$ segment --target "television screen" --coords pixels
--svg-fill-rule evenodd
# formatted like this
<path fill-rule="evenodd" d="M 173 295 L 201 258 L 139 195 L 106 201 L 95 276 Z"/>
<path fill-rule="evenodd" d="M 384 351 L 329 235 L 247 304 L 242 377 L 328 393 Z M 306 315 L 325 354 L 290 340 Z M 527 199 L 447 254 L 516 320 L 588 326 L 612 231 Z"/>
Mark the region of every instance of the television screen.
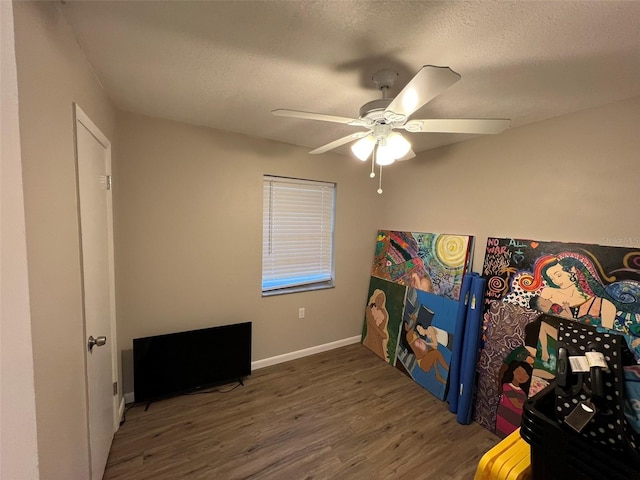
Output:
<path fill-rule="evenodd" d="M 134 370 L 134 393 L 136 402 L 153 400 L 208 387 L 239 379 L 251 374 L 251 322 L 242 323 L 134 339 L 133 344 Z"/>

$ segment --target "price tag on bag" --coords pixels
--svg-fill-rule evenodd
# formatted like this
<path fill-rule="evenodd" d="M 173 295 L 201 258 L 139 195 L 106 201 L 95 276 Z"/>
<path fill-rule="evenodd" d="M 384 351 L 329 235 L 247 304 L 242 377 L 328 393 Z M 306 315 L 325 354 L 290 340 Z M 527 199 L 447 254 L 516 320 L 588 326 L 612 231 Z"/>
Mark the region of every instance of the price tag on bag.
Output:
<path fill-rule="evenodd" d="M 570 356 L 569 361 L 572 372 L 577 373 L 584 372 L 588 372 L 590 368 L 589 364 L 585 356 Z"/>
<path fill-rule="evenodd" d="M 570 356 L 569 360 L 572 372 L 576 373 L 583 372 L 588 372 L 593 367 L 598 367 L 608 371 L 608 366 L 605 358 L 602 352 L 586 352 L 584 356 Z"/>
<path fill-rule="evenodd" d="M 590 367 L 599 367 L 608 370 L 608 366 L 605 358 L 602 352 L 594 351 L 586 352 L 585 355 Z"/>

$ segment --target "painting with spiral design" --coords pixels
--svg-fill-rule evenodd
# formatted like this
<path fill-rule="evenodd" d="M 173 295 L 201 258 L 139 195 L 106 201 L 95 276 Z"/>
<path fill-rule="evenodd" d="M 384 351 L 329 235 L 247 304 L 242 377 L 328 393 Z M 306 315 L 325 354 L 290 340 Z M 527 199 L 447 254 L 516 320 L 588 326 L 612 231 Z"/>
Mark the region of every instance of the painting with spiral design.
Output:
<path fill-rule="evenodd" d="M 470 264 L 473 241 L 472 236 L 380 230 L 377 236 L 376 249 L 372 273 L 376 277 L 458 301 L 463 276 Z"/>
<path fill-rule="evenodd" d="M 546 321 L 536 321 L 541 314 L 570 319 L 603 329 L 616 331 L 624 336 L 636 359 L 640 361 L 640 248 L 618 247 L 586 244 L 539 241 L 509 238 L 488 238 L 482 275 L 487 279 L 483 332 L 483 345 L 479 365 L 479 388 L 482 392 L 476 399 L 474 419 L 483 426 L 504 436 L 519 424 L 516 410 L 508 412 L 514 418 L 507 422 L 508 415 L 501 416 L 500 406 L 508 404 L 504 398 L 504 391 L 523 390 L 522 397 L 533 395 L 547 384 L 555 374 L 555 343 L 558 331 Z M 503 372 L 510 366 L 520 371 L 522 379 L 516 382 Z"/>
<path fill-rule="evenodd" d="M 560 317 L 573 319 L 583 323 L 615 330 L 640 337 L 640 248 L 617 247 L 585 244 L 553 242 L 541 242 L 529 240 L 502 238 L 488 238 L 482 275 L 487 279 L 486 304 L 493 300 L 499 300 Z"/>

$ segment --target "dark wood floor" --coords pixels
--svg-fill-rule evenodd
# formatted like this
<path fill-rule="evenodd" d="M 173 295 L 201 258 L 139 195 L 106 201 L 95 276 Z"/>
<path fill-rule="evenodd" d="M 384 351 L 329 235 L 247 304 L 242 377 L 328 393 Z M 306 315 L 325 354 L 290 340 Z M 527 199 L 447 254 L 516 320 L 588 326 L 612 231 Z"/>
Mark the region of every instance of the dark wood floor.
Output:
<path fill-rule="evenodd" d="M 230 392 L 183 396 L 153 403 L 146 413 L 143 406 L 135 406 L 126 414 L 126 422 L 115 435 L 104 479 L 222 479 L 368 479 L 472 479 L 481 455 L 498 442 L 498 438 L 477 424 L 461 426 L 446 404 L 438 400 L 399 371 L 385 363 L 360 344 L 357 344 L 255 371 L 242 386 Z"/>

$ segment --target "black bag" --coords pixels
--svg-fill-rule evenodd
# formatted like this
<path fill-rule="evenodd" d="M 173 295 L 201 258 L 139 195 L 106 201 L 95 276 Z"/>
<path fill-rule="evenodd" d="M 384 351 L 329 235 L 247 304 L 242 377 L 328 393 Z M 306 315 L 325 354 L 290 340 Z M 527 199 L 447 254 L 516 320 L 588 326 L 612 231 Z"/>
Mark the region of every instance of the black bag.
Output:
<path fill-rule="evenodd" d="M 624 385 L 623 366 L 634 363 L 623 336 L 598 331 L 595 327 L 569 320 L 561 319 L 558 323 L 556 390 L 556 418 L 566 428 L 570 428 L 567 422 L 567 417 L 573 414 L 572 419 L 579 415 L 582 403 L 595 406 L 595 413 L 578 433 L 590 442 L 607 449 L 638 458 L 637 445 L 640 445 L 636 432 L 630 427 L 624 414 Z M 584 356 L 587 351 L 597 351 L 603 353 L 608 369 L 593 368 L 587 373 L 572 373 L 567 360 L 567 356 Z M 562 348 L 567 351 L 566 357 L 562 355 Z"/>

